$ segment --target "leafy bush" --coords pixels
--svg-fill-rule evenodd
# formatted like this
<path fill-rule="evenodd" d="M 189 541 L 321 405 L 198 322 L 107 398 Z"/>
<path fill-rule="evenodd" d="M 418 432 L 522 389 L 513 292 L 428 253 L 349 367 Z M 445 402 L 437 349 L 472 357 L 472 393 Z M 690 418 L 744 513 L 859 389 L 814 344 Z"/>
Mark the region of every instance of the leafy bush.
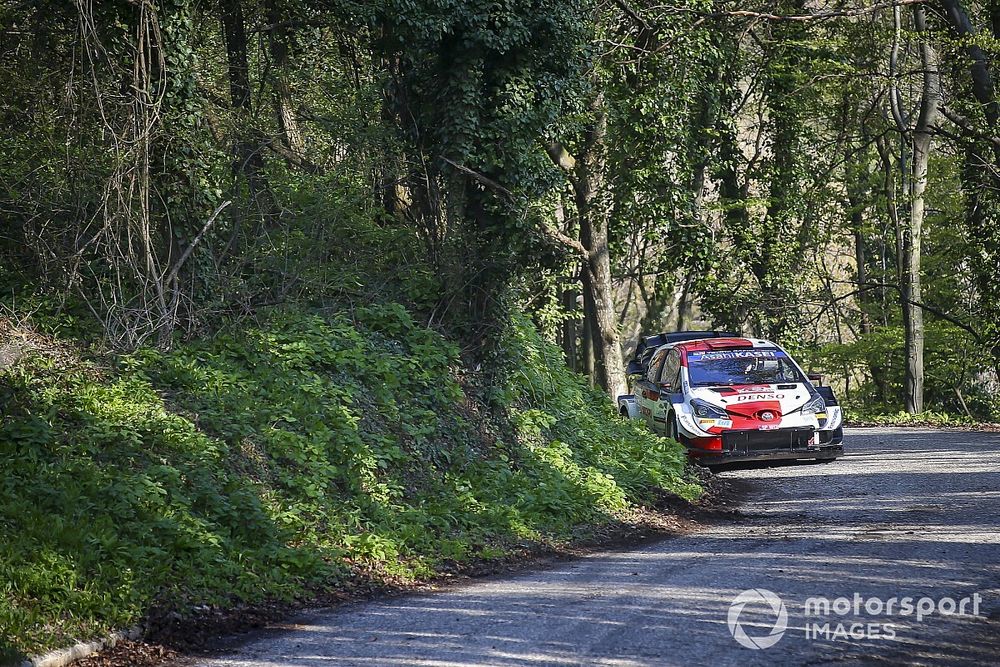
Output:
<path fill-rule="evenodd" d="M 972 414 L 968 422 L 1000 419 L 997 409 L 997 378 L 988 370 L 991 366 L 989 351 L 966 332 L 950 323 L 936 320 L 926 322 L 925 359 L 925 406 L 930 409 L 929 413 L 960 415 Z M 844 396 L 843 383 L 838 388 L 840 396 L 871 415 L 894 415 L 903 409 L 903 387 L 905 368 L 902 326 L 885 326 L 845 344 L 827 344 L 818 349 L 806 351 L 802 356 L 812 370 L 823 370 L 836 382 L 845 377 L 852 377 L 850 397 Z M 879 382 L 873 378 L 877 373 Z"/>
<path fill-rule="evenodd" d="M 0 626 L 19 650 L 31 652 L 137 622 L 153 605 L 182 611 L 199 604 L 219 605 L 303 596 L 316 587 L 334 587 L 350 576 L 409 578 L 429 576 L 444 562 L 499 555 L 515 540 L 557 541 L 610 521 L 627 519 L 632 507 L 668 490 L 692 498 L 699 488 L 685 477 L 681 448 L 617 418 L 604 398 L 592 392 L 564 366 L 558 352 L 521 320 L 508 340 L 510 370 L 493 389 L 508 411 L 514 434 L 498 440 L 500 430 L 462 388 L 458 349 L 434 332 L 415 324 L 401 305 L 387 305 L 326 317 L 295 312 L 276 313 L 260 327 L 228 333 L 165 353 L 146 349 L 101 365 L 43 345 L 0 372 Z"/>
<path fill-rule="evenodd" d="M 877 406 L 868 408 L 847 406 L 845 410 L 849 423 L 864 426 L 925 426 L 934 427 L 975 426 L 981 422 L 964 415 L 956 415 L 943 412 L 926 411 L 918 414 L 911 414 L 904 411 L 899 411 L 894 413 L 878 411 Z"/>
<path fill-rule="evenodd" d="M 541 338 L 535 328 L 524 318 L 515 318 L 509 337 L 502 347 L 508 351 L 508 372 L 503 383 L 503 399 L 527 443 L 541 443 L 549 448 L 555 443 L 564 444 L 580 463 L 614 480 L 614 487 L 631 498 L 648 501 L 657 490 L 669 489 L 687 498 L 697 496 L 698 488 L 683 479 L 685 455 L 683 448 L 673 442 L 654 435 L 638 421 L 620 419 L 604 393 L 588 388 L 582 376 L 567 371 L 559 349 Z"/>

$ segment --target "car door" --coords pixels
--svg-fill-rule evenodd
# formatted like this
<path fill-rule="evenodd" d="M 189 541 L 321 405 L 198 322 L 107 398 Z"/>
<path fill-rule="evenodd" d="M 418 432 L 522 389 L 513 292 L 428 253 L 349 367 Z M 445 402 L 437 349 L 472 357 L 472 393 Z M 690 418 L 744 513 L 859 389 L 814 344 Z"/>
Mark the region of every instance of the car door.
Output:
<path fill-rule="evenodd" d="M 652 419 L 654 426 L 653 430 L 660 434 L 667 434 L 667 422 L 672 403 L 669 396 L 679 392 L 680 362 L 679 351 L 675 348 L 670 349 L 665 359 L 661 370 L 656 382 L 656 386 L 660 395 L 655 408 Z"/>
<path fill-rule="evenodd" d="M 658 422 L 653 417 L 659 413 L 659 388 L 657 383 L 669 348 L 663 348 L 655 352 L 650 361 L 646 375 L 636 383 L 636 398 L 641 416 L 651 430 L 656 431 Z"/>

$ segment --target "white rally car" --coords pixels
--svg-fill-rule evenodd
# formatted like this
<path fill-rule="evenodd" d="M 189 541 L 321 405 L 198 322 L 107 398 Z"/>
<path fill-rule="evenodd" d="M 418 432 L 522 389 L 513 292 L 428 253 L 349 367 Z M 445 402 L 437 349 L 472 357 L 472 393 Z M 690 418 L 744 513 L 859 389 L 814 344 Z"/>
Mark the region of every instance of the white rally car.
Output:
<path fill-rule="evenodd" d="M 717 332 L 679 332 L 648 338 L 629 367 L 633 394 L 618 397 L 622 416 L 644 420 L 653 431 L 684 443 L 692 459 L 708 465 L 740 461 L 783 459 L 832 460 L 843 453 L 842 411 L 829 387 L 815 387 L 795 361 L 779 346 L 766 340 L 745 338 Z M 650 355 L 650 343 L 657 345 Z"/>

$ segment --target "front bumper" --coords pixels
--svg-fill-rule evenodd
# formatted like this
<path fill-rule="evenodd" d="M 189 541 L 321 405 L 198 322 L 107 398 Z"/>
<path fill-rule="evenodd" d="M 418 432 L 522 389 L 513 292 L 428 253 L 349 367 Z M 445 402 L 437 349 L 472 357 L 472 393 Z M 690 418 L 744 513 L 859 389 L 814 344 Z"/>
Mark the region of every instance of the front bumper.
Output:
<path fill-rule="evenodd" d="M 806 459 L 831 459 L 843 454 L 843 445 L 828 431 L 817 431 L 811 428 L 788 428 L 771 430 L 732 430 L 723 432 L 720 437 L 685 439 L 689 455 L 694 460 L 707 465 L 714 465 L 733 462 Z"/>

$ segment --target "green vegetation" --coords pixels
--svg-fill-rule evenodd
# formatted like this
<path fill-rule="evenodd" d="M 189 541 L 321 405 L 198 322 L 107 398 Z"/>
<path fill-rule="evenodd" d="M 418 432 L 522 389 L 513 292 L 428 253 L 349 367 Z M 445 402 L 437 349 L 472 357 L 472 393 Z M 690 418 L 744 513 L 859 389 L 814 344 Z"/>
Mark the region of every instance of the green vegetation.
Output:
<path fill-rule="evenodd" d="M 431 576 L 440 564 L 501 556 L 514 542 L 558 543 L 612 521 L 627 521 L 633 508 L 669 491 L 693 499 L 700 489 L 685 477 L 681 447 L 616 418 L 606 400 L 565 369 L 560 353 L 522 321 L 512 328 L 505 373 L 492 388 L 514 424 L 509 438 L 491 420 L 482 420 L 459 380 L 458 350 L 436 333 L 416 324 L 401 305 L 360 308 L 352 318 L 276 311 L 261 325 L 161 352 L 146 348 L 116 360 L 113 368 L 77 357 L 41 336 L 24 343 L 25 357 L 0 373 L 4 413 L 0 433 L 0 627 L 19 651 L 34 651 L 137 622 L 152 605 L 185 611 L 194 605 L 296 598 L 353 576 L 395 581 Z"/>
<path fill-rule="evenodd" d="M 926 412 L 914 414 L 901 411 L 894 413 L 889 413 L 858 407 L 846 406 L 849 423 L 864 426 L 915 426 L 938 427 L 973 427 L 981 424 L 978 421 L 967 416 L 959 416 L 942 412 Z"/>
<path fill-rule="evenodd" d="M 989 352 L 967 332 L 947 322 L 929 322 L 925 332 L 927 345 L 925 393 L 929 404 L 937 408 L 916 414 L 905 413 L 899 400 L 903 392 L 905 361 L 899 353 L 904 337 L 903 327 L 896 325 L 883 326 L 844 344 L 832 343 L 802 352 L 803 362 L 834 377 L 851 378 L 852 382 L 839 386 L 840 399 L 848 405 L 851 420 L 876 423 L 927 423 L 941 420 L 945 423 L 971 423 L 997 421 L 1000 417 L 992 376 L 987 370 L 990 366 Z M 874 377 L 868 370 L 873 366 L 878 370 Z"/>
<path fill-rule="evenodd" d="M 351 576 L 421 578 L 447 562 L 498 555 L 511 540 L 554 541 L 617 520 L 664 491 L 692 496 L 676 447 L 616 418 L 606 398 L 624 391 L 623 360 L 642 333 L 685 328 L 727 329 L 777 340 L 825 376 L 857 419 L 959 423 L 1000 419 L 1000 104 L 993 72 L 1000 47 L 995 7 L 936 0 L 901 5 L 777 0 L 754 7 L 713 0 L 506 0 L 218 0 L 112 0 L 88 2 L 0 0 L 0 609 L 0 635 L 29 650 L 130 622 L 151 607 L 303 595 Z"/>

